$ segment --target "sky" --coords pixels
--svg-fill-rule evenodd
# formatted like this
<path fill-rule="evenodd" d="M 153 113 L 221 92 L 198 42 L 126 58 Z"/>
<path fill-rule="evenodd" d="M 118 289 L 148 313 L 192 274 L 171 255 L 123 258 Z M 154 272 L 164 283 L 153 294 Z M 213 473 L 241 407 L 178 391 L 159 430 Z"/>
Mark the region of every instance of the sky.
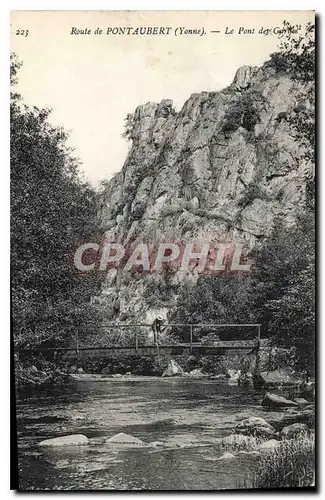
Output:
<path fill-rule="evenodd" d="M 18 75 L 19 81 L 17 88 L 27 105 L 53 108 L 50 120 L 53 125 L 60 125 L 70 132 L 69 144 L 75 149 L 75 154 L 81 161 L 85 177 L 96 187 L 101 180 L 108 179 L 121 169 L 130 146 L 121 136 L 126 115 L 133 112 L 138 105 L 148 102 L 159 102 L 164 98 L 172 99 L 178 111 L 193 92 L 218 91 L 230 84 L 238 68 L 244 65 L 261 65 L 277 47 L 278 37 L 272 33 L 266 35 L 265 30 L 280 27 L 284 19 L 294 24 L 303 24 L 313 20 L 314 11 L 164 11 L 143 11 L 12 11 L 11 16 L 11 49 L 23 63 Z M 170 27 L 169 35 L 106 35 L 107 28 Z M 181 30 L 176 28 L 195 29 L 204 34 L 181 34 Z M 72 27 L 81 30 L 92 30 L 90 34 L 72 35 Z M 95 35 L 96 28 L 103 29 L 102 35 Z"/>

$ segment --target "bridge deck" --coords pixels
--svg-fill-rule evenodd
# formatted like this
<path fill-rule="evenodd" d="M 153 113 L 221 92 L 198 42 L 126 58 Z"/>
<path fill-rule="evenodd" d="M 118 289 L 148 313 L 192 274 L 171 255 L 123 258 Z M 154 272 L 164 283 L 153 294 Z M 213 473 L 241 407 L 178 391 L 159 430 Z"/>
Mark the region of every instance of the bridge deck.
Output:
<path fill-rule="evenodd" d="M 73 359 L 77 357 L 105 357 L 132 356 L 158 356 L 157 346 L 153 345 L 144 345 L 142 346 L 107 346 L 103 347 L 95 346 L 80 346 L 78 349 L 74 348 L 70 348 L 24 349 L 24 352 L 28 351 L 35 352 L 61 352 L 64 359 Z M 257 340 L 237 340 L 235 341 L 219 341 L 206 345 L 199 343 L 184 343 L 173 345 L 159 345 L 159 353 L 164 354 L 175 355 L 185 353 L 196 355 L 217 355 L 229 351 L 250 350 L 258 346 Z"/>

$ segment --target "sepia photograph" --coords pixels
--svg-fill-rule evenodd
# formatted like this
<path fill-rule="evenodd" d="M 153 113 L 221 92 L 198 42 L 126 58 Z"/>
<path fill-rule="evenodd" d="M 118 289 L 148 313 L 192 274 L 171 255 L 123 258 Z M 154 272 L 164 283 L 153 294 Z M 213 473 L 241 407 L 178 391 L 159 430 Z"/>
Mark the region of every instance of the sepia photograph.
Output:
<path fill-rule="evenodd" d="M 315 44 L 315 12 L 311 10 L 217 11 L 114 11 L 12 10 L 10 18 L 10 231 L 12 400 L 11 405 L 11 488 L 20 491 L 283 491 L 316 489 L 315 422 Z"/>

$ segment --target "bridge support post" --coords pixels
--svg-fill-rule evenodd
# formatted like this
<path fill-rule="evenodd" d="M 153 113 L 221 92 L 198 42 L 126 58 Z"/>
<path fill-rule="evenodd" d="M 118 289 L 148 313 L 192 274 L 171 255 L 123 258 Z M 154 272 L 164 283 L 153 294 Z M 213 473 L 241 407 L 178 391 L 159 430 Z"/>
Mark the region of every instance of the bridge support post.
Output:
<path fill-rule="evenodd" d="M 190 324 L 190 351 L 191 355 L 193 351 L 193 345 L 192 347 L 193 341 L 193 326 L 194 325 Z"/>
<path fill-rule="evenodd" d="M 77 326 L 76 333 L 76 364 L 77 366 L 80 365 L 80 361 L 79 346 L 79 329 Z"/>
<path fill-rule="evenodd" d="M 258 325 L 257 346 L 256 345 L 255 356 L 255 365 L 253 375 L 253 384 L 254 388 L 259 389 L 264 386 L 264 382 L 261 376 L 260 371 L 260 342 L 261 330 L 260 325 Z"/>

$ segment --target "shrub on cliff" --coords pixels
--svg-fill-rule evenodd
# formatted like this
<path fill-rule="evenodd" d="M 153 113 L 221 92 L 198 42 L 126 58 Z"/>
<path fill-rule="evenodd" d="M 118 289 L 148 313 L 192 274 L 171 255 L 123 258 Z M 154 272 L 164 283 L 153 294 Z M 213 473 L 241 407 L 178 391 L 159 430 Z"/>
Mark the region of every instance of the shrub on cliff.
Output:
<path fill-rule="evenodd" d="M 265 63 L 265 67 L 271 67 L 280 73 L 285 73 L 301 85 L 301 90 L 300 97 L 295 108 L 285 115 L 282 116 L 294 130 L 296 139 L 304 148 L 301 159 L 309 162 L 309 166 L 305 174 L 307 189 L 307 194 L 306 199 L 307 205 L 314 210 L 315 186 L 315 74 L 316 53 L 315 50 L 315 25 L 308 23 L 304 26 L 296 25 L 292 25 L 284 20 L 282 33 L 279 36 L 279 44 L 278 51 L 272 54 L 269 61 Z"/>

